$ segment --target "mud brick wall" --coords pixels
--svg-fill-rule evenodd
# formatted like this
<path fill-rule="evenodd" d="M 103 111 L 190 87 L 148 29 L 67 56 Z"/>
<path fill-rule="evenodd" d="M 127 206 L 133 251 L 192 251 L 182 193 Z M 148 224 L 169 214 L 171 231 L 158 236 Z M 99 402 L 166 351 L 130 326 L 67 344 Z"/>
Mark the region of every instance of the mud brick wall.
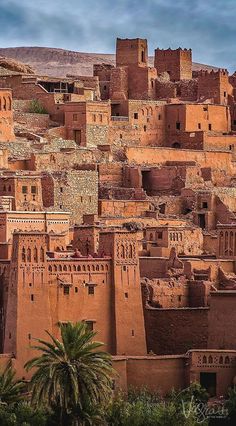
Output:
<path fill-rule="evenodd" d="M 200 349 L 207 348 L 208 334 L 208 308 L 190 308 L 168 309 L 157 309 L 145 308 L 144 311 L 146 335 L 148 351 L 152 351 L 156 354 L 182 354 L 189 350 L 195 348 Z"/>

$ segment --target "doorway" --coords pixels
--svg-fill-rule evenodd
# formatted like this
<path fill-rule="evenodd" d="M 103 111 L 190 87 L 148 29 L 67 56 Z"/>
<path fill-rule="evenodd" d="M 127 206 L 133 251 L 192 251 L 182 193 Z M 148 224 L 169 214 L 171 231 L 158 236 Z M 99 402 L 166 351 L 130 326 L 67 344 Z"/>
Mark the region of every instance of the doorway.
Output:
<path fill-rule="evenodd" d="M 206 225 L 205 216 L 205 214 L 199 214 L 198 216 L 199 222 L 199 226 L 203 229 L 205 229 Z"/>
<path fill-rule="evenodd" d="M 200 383 L 203 388 L 205 388 L 209 395 L 212 397 L 216 396 L 216 373 L 210 372 L 212 373 L 206 372 L 201 372 L 200 375 Z"/>
<path fill-rule="evenodd" d="M 74 130 L 74 141 L 75 141 L 77 145 L 81 145 L 81 130 Z"/>

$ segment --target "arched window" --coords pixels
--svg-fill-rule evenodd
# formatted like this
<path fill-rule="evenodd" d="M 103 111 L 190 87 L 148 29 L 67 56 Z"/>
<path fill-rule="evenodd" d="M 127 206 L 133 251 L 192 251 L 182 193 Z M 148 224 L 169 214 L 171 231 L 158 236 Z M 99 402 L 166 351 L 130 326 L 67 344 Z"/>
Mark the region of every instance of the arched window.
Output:
<path fill-rule="evenodd" d="M 57 267 L 58 266 L 54 265 L 54 269 L 55 273 L 57 271 Z"/>
<path fill-rule="evenodd" d="M 77 271 L 81 271 L 81 266 L 79 264 L 77 267 Z"/>
<path fill-rule="evenodd" d="M 6 99 L 7 98 L 3 97 L 3 110 L 7 111 L 6 110 L 7 108 L 7 104 Z"/>
<path fill-rule="evenodd" d="M 31 249 L 29 248 L 27 248 L 27 262 L 31 262 Z"/>
<path fill-rule="evenodd" d="M 211 364 L 213 363 L 213 357 L 210 355 L 208 359 L 208 363 Z"/>
<path fill-rule="evenodd" d="M 36 246 L 33 251 L 33 256 L 34 262 L 38 262 L 38 252 Z"/>
<path fill-rule="evenodd" d="M 121 258 L 125 258 L 125 248 L 123 244 L 121 246 Z"/>
<path fill-rule="evenodd" d="M 99 271 L 99 265 L 96 265 L 96 271 Z"/>
<path fill-rule="evenodd" d="M 207 363 L 207 359 L 205 355 L 204 354 L 202 361 L 205 365 Z"/>
<path fill-rule="evenodd" d="M 101 265 L 101 270 L 104 271 L 104 265 Z"/>
<path fill-rule="evenodd" d="M 65 264 L 63 267 L 63 271 L 67 271 L 67 266 Z"/>
<path fill-rule="evenodd" d="M 152 241 L 153 241 L 153 233 L 150 233 L 149 240 Z"/>
<path fill-rule="evenodd" d="M 52 272 L 52 266 L 50 264 L 48 268 L 49 272 Z"/>
<path fill-rule="evenodd" d="M 223 356 L 220 356 L 219 360 L 219 364 L 223 364 Z"/>
<path fill-rule="evenodd" d="M 230 362 L 229 356 L 226 356 L 225 359 L 225 364 L 229 364 Z"/>
<path fill-rule="evenodd" d="M 133 247 L 131 243 L 129 246 L 129 258 L 132 258 L 133 256 Z"/>
<path fill-rule="evenodd" d="M 42 246 L 40 249 L 40 261 L 43 262 L 44 262 L 44 250 Z"/>
<path fill-rule="evenodd" d="M 24 247 L 22 249 L 22 262 L 26 262 L 26 251 Z"/>
<path fill-rule="evenodd" d="M 12 108 L 12 104 L 11 99 L 12 98 L 8 97 L 8 109 L 11 110 Z"/>
<path fill-rule="evenodd" d="M 59 264 L 58 269 L 61 273 L 62 269 L 62 266 L 60 265 Z"/>

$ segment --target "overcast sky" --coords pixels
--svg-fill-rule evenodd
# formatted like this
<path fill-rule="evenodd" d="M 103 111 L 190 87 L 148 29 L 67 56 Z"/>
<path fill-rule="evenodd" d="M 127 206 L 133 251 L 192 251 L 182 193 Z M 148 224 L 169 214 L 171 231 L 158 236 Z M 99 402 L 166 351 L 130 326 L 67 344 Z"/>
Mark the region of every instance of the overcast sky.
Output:
<path fill-rule="evenodd" d="M 115 50 L 115 37 L 128 38 L 147 38 L 149 43 L 149 54 L 153 54 L 153 50 L 157 47 L 164 48 L 191 47 L 193 51 L 193 61 L 228 68 L 232 71 L 236 70 L 236 0 L 95 0 L 0 0 L 0 47 L 37 46 L 58 47 L 71 50 L 88 52 L 111 53 Z"/>

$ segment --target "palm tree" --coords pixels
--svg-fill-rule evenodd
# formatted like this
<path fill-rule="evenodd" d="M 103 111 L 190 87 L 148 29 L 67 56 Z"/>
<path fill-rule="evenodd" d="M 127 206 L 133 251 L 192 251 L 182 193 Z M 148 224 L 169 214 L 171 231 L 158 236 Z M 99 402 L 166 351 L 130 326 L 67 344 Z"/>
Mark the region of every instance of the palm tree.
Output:
<path fill-rule="evenodd" d="M 0 372 L 0 403 L 3 404 L 9 404 L 17 402 L 21 399 L 23 395 L 22 393 L 25 386 L 25 384 L 21 381 L 15 379 L 15 371 L 12 367 L 12 364 L 11 359 L 7 364 L 5 368 L 1 374 Z"/>
<path fill-rule="evenodd" d="M 100 350 L 103 344 L 92 340 L 97 333 L 89 330 L 85 323 L 78 322 L 76 323 L 59 324 L 61 333 L 61 342 L 47 331 L 51 341 L 36 339 L 40 344 L 32 347 L 42 352 L 40 356 L 34 358 L 26 363 L 25 367 L 27 371 L 36 368 L 31 380 L 32 398 L 32 402 L 37 406 L 47 403 L 49 408 L 54 408 L 59 405 L 61 423 L 67 421 L 69 416 L 76 418 L 83 423 L 89 423 L 89 412 L 94 411 L 94 407 L 98 406 L 102 406 L 109 400 L 111 393 L 112 376 L 114 375 L 114 371 L 111 365 L 111 356 L 107 353 Z"/>

